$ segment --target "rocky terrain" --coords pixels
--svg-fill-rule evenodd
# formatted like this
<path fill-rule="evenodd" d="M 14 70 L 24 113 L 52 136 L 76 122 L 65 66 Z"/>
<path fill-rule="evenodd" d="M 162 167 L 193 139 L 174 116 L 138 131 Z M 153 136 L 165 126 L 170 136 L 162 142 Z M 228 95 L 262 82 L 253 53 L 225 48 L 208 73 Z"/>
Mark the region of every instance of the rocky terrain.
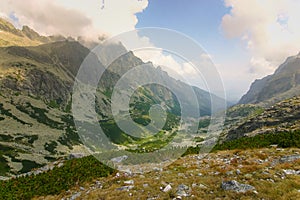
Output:
<path fill-rule="evenodd" d="M 223 134 L 226 138 L 225 140 L 232 140 L 237 139 L 244 136 L 251 137 L 260 134 L 264 134 L 280 132 L 286 132 L 300 130 L 300 96 L 288 99 L 275 104 L 268 108 L 259 110 L 251 115 L 237 122 L 237 124 L 233 125 L 226 130 L 225 130 Z"/>
<path fill-rule="evenodd" d="M 90 182 L 80 183 L 73 188 L 58 195 L 50 196 L 36 197 L 35 199 L 112 199 L 120 198 L 127 199 L 234 199 L 300 199 L 300 153 L 299 149 L 292 149 L 268 148 L 266 149 L 222 151 L 205 155 L 190 155 L 182 158 L 165 168 L 157 168 L 152 172 L 137 174 L 118 172 L 106 178 L 97 178 Z"/>

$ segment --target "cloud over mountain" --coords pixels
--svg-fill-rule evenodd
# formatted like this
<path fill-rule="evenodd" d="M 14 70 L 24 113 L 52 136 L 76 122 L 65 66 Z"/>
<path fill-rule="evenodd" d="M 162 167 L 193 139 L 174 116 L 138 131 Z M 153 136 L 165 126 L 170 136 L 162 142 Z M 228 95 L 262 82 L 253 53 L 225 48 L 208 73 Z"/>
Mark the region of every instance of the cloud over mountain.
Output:
<path fill-rule="evenodd" d="M 80 36 L 84 36 L 88 38 L 94 38 L 103 35 L 112 35 L 127 31 L 134 29 L 138 21 L 138 20 L 135 14 L 141 12 L 149 5 L 147 0 L 140 1 L 124 0 L 120 1 L 116 0 L 103 1 L 93 0 L 86 1 L 82 0 L 73 1 L 73 0 L 37 0 L 17 1 L 3 0 L 1 3 L 0 14 L 13 21 L 17 26 L 28 25 L 40 33 L 48 35 L 58 34 L 62 34 L 65 36 L 71 36 L 75 37 Z"/>
<path fill-rule="evenodd" d="M 300 7 L 300 2 L 292 0 L 279 0 L 275 2 L 272 0 L 239 0 L 241 1 L 233 0 L 225 0 L 225 5 L 230 8 L 230 12 L 223 17 L 221 25 L 226 35 L 230 38 L 239 38 L 244 42 L 247 49 L 248 49 L 252 56 L 250 63 L 250 72 L 260 74 L 268 74 L 274 71 L 275 68 L 288 56 L 295 54 L 299 51 L 300 37 L 300 32 L 299 21 L 300 15 L 299 11 Z"/>

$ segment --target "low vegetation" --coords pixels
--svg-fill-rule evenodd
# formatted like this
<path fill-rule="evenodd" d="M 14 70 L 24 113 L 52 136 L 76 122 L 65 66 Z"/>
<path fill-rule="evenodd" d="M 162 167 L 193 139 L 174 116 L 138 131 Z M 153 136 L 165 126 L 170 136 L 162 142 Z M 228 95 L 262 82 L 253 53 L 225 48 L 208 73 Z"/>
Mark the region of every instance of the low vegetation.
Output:
<path fill-rule="evenodd" d="M 267 148 L 272 146 L 270 145 L 275 145 L 282 148 L 286 148 L 293 147 L 300 148 L 300 131 L 295 131 L 291 132 L 284 132 L 278 133 L 264 134 L 256 135 L 252 137 L 243 137 L 235 140 L 229 141 L 228 141 L 215 145 L 213 149 L 211 150 L 214 152 L 222 150 L 226 150 L 243 149 L 243 150 L 248 149 Z M 200 150 L 201 146 L 202 145 L 199 145 L 195 147 L 189 147 L 183 156 L 185 156 L 191 154 L 198 154 Z"/>
<path fill-rule="evenodd" d="M 102 164 L 92 156 L 76 159 L 66 161 L 62 167 L 56 167 L 51 171 L 36 175 L 21 177 L 5 181 L 0 181 L 0 199 L 30 199 L 36 196 L 55 195 L 67 190 L 75 186 L 80 183 L 84 183 L 92 180 L 96 177 L 105 177 L 114 172 L 114 170 Z"/>

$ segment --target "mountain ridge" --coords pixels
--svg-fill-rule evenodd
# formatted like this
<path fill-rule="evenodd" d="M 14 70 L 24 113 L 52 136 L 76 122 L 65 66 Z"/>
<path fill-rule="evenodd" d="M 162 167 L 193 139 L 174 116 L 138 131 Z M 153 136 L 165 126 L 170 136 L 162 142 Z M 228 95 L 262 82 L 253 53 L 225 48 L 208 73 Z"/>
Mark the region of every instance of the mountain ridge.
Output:
<path fill-rule="evenodd" d="M 271 75 L 269 75 L 261 79 L 256 80 L 252 83 L 250 88 L 246 94 L 242 96 L 238 104 L 256 104 L 267 107 L 275 103 L 280 101 L 300 94 L 300 54 L 287 58 L 285 62 L 279 66 L 275 72 Z"/>

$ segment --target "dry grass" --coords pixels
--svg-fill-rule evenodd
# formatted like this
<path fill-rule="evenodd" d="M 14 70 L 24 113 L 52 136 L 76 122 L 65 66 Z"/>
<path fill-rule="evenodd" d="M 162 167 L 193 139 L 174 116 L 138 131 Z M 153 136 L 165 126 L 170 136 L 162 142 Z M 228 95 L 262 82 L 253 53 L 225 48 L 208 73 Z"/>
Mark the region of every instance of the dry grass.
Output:
<path fill-rule="evenodd" d="M 150 172 L 142 175 L 138 174 L 127 177 L 123 176 L 118 177 L 112 176 L 108 178 L 97 179 L 103 183 L 103 189 L 93 189 L 82 191 L 79 199 L 145 199 L 149 198 L 166 199 L 171 199 L 176 196 L 176 189 L 179 184 L 186 184 L 191 190 L 191 196 L 182 199 L 275 199 L 300 199 L 300 175 L 284 175 L 283 169 L 292 169 L 296 170 L 300 169 L 300 161 L 296 161 L 292 163 L 273 163 L 282 156 L 300 153 L 300 149 L 286 149 L 282 151 L 274 149 L 257 149 L 259 150 L 233 151 L 225 151 L 209 154 L 205 159 L 198 159 L 197 156 L 187 156 L 178 160 L 161 172 Z M 252 191 L 244 193 L 239 193 L 232 191 L 226 191 L 220 188 L 220 183 L 225 180 L 236 180 L 241 183 L 253 185 L 256 189 L 257 193 Z M 60 199 L 64 197 L 69 197 L 76 192 L 80 191 L 79 186 L 58 196 L 50 196 L 45 199 Z M 134 180 L 134 188 L 128 191 L 119 191 L 116 189 L 125 185 L 125 180 Z M 170 183 L 173 189 L 167 193 L 160 190 Z M 83 188 L 90 188 L 93 184 L 85 184 Z M 242 172 L 239 174 L 235 173 L 238 168 Z M 199 187 L 199 183 L 207 187 Z M 284 176 L 283 180 L 280 176 Z"/>

